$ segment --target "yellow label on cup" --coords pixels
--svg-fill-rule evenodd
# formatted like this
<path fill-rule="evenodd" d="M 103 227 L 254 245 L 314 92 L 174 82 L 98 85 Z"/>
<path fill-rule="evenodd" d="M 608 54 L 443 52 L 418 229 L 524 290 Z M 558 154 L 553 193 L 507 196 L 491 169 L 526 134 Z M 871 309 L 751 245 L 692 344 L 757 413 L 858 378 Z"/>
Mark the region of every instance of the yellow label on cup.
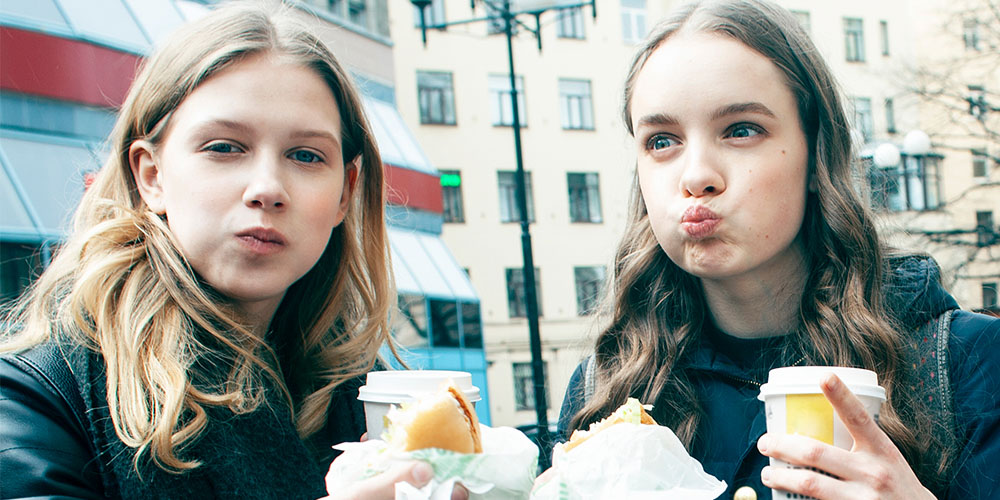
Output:
<path fill-rule="evenodd" d="M 834 445 L 834 419 L 832 406 L 823 394 L 787 394 L 786 399 L 786 433 L 808 436 L 828 444 Z"/>

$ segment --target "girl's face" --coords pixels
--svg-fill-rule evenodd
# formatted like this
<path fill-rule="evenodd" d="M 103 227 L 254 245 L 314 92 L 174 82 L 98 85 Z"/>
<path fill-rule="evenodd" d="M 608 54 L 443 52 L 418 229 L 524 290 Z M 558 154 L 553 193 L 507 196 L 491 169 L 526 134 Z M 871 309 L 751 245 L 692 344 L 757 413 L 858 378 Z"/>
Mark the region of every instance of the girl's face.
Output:
<path fill-rule="evenodd" d="M 652 53 L 635 81 L 631 110 L 637 149 L 637 173 L 654 235 L 671 260 L 687 272 L 707 280 L 728 280 L 771 270 L 790 269 L 801 256 L 801 247 L 797 239 L 804 215 L 807 186 L 807 141 L 799 120 L 796 101 L 778 68 L 765 57 L 729 37 L 703 33 L 677 33 Z"/>
<path fill-rule="evenodd" d="M 323 79 L 311 69 L 270 54 L 260 54 L 237 63 L 210 77 L 194 90 L 174 112 L 163 144 L 155 148 L 145 141 L 137 141 L 130 149 L 131 166 L 143 199 L 154 212 L 163 214 L 183 253 L 199 276 L 266 328 L 288 287 L 311 269 L 325 250 L 333 230 L 346 217 L 352 187 L 341 155 L 341 119 L 335 97 Z"/>

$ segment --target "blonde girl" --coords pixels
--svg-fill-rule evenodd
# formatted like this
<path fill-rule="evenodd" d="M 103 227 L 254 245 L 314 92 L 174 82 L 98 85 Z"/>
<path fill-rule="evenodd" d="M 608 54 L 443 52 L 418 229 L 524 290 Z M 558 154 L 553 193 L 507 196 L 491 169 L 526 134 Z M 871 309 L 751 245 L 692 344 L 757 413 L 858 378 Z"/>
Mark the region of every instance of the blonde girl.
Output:
<path fill-rule="evenodd" d="M 625 84 L 623 117 L 636 146 L 636 189 L 626 233 L 617 250 L 608 301 L 609 322 L 597 338 L 594 356 L 573 375 L 562 409 L 561 429 L 565 433 L 602 418 L 631 396 L 654 405 L 653 417 L 672 428 L 707 471 L 729 484 L 725 498 L 770 498 L 772 488 L 791 492 L 793 498 L 996 498 L 1000 493 L 993 464 L 1000 463 L 1000 412 L 995 394 L 1000 393 L 1000 321 L 961 311 L 939 284 L 936 264 L 928 258 L 889 255 L 876 231 L 873 218 L 857 193 L 849 126 L 835 81 L 814 45 L 790 13 L 765 0 L 727 0 L 688 4 L 653 31 L 635 58 Z M 856 366 L 876 371 L 889 396 L 878 423 L 870 419 L 858 400 L 832 375 L 823 384 L 824 392 L 851 432 L 856 446 L 848 451 L 800 436 L 767 436 L 762 404 L 756 397 L 769 369 L 789 365 Z M 800 466 L 794 470 L 768 467 L 769 456 Z"/>
<path fill-rule="evenodd" d="M 344 69 L 320 40 L 296 23 L 287 9 L 241 5 L 224 7 L 177 31 L 144 65 L 133 84 L 110 138 L 112 153 L 81 201 L 70 236 L 29 292 L 8 316 L 0 364 L 0 457 L 4 495 L 151 498 L 316 498 L 325 494 L 323 478 L 337 442 L 359 439 L 365 427 L 356 401 L 358 377 L 376 366 L 380 346 L 391 343 L 387 321 L 394 299 L 383 213 L 383 171 L 379 154 L 357 92 Z M 419 484 L 431 476 L 426 467 L 402 467 L 340 495 L 344 498 L 391 498 L 391 485 L 402 479 Z"/>

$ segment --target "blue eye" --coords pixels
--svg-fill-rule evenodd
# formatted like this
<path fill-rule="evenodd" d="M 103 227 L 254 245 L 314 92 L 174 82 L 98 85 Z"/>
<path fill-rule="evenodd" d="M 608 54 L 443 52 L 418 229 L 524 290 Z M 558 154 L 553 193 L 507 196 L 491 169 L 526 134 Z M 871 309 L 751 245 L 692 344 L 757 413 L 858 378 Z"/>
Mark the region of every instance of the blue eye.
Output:
<path fill-rule="evenodd" d="M 647 142 L 646 148 L 655 151 L 659 151 L 678 144 L 676 140 L 668 136 L 659 134 L 651 137 Z"/>
<path fill-rule="evenodd" d="M 756 125 L 748 123 L 740 123 L 731 127 L 728 136 L 735 138 L 746 138 L 758 135 L 764 133 L 763 129 Z"/>
<path fill-rule="evenodd" d="M 215 142 L 208 145 L 203 150 L 214 153 L 227 154 L 232 153 L 240 151 L 236 146 L 230 143 L 226 142 Z"/>
<path fill-rule="evenodd" d="M 319 162 L 323 161 L 321 157 L 314 153 L 307 150 L 296 150 L 289 156 L 294 160 L 299 162 L 308 163 L 312 163 Z"/>

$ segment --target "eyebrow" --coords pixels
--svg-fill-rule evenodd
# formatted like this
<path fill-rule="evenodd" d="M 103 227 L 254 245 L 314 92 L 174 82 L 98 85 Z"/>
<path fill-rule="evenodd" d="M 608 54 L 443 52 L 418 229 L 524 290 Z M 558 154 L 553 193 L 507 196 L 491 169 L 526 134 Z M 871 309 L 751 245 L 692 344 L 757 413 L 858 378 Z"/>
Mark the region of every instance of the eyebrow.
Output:
<path fill-rule="evenodd" d="M 746 113 L 755 113 L 764 115 L 772 118 L 776 118 L 776 114 L 765 105 L 759 102 L 747 102 L 730 104 L 717 109 L 712 115 L 710 119 L 714 120 L 731 115 Z M 637 128 L 643 126 L 668 126 L 677 125 L 680 121 L 675 117 L 665 113 L 653 113 L 655 114 L 646 115 L 639 119 L 637 123 Z"/>
<path fill-rule="evenodd" d="M 735 114 L 754 113 L 765 115 L 772 118 L 776 118 L 775 113 L 762 103 L 758 102 L 734 103 L 717 109 L 712 115 L 713 120 Z"/>
<path fill-rule="evenodd" d="M 644 126 L 658 126 L 677 125 L 680 121 L 671 115 L 664 113 L 656 113 L 654 114 L 646 115 L 640 118 L 636 124 L 636 128 Z"/>
<path fill-rule="evenodd" d="M 245 134 L 249 134 L 253 132 L 253 127 L 238 121 L 223 119 L 211 119 L 194 126 L 195 133 L 206 131 L 216 127 L 221 127 Z M 340 139 L 328 131 L 316 129 L 302 129 L 291 132 L 291 138 L 315 138 L 326 139 L 340 145 Z"/>

